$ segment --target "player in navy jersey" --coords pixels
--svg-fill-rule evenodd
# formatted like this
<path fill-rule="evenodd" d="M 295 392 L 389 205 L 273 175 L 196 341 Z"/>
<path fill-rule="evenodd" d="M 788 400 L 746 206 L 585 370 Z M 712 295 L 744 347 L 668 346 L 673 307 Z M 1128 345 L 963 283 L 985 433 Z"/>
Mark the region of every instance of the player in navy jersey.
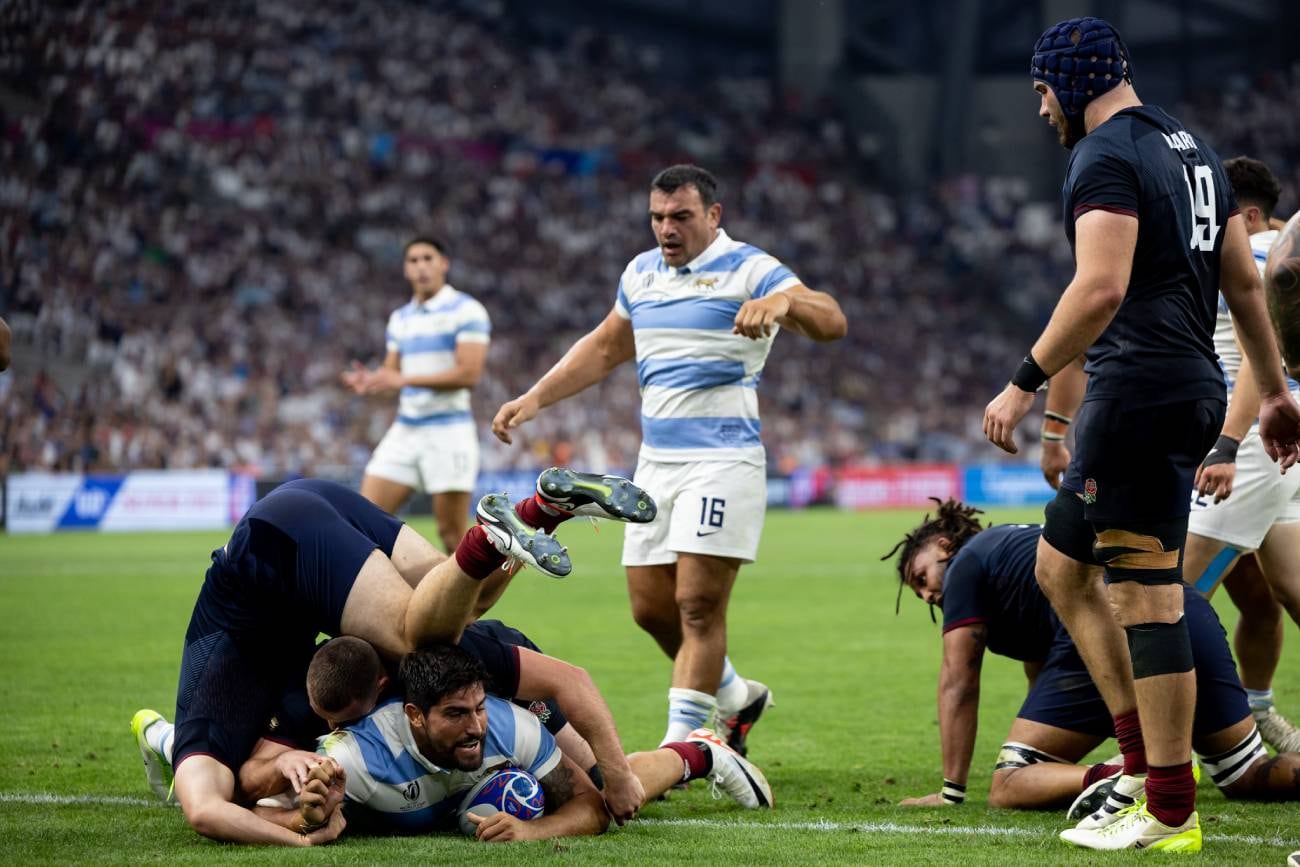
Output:
<path fill-rule="evenodd" d="M 1281 658 L 1285 620 L 1278 599 L 1286 600 L 1300 624 L 1300 558 L 1300 473 L 1281 474 L 1268 457 L 1256 430 L 1258 394 L 1250 364 L 1242 358 L 1229 310 L 1220 297 L 1213 341 L 1228 392 L 1228 413 L 1217 441 L 1197 471 L 1183 561 L 1183 578 L 1208 598 L 1222 583 L 1240 614 L 1234 634 L 1234 650 L 1251 707 L 1265 743 L 1281 752 L 1300 751 L 1300 733 L 1274 706 L 1271 681 Z M 1244 156 L 1225 161 L 1224 167 L 1249 234 L 1252 251 L 1261 274 L 1281 223 L 1271 219 L 1281 188 L 1266 165 Z M 1072 364 L 1052 378 L 1047 396 L 1041 459 L 1046 477 L 1055 489 L 1070 460 L 1065 438 L 1071 418 L 1078 410 L 1087 376 Z M 1300 387 L 1288 378 L 1293 396 Z"/>
<path fill-rule="evenodd" d="M 408 527 L 355 492 L 332 482 L 305 479 L 283 484 L 253 506 L 236 526 L 228 543 L 214 552 L 187 631 L 182 661 L 173 745 L 175 793 L 191 825 L 202 834 L 232 841 L 301 845 L 327 841 L 338 835 L 341 819 L 308 836 L 288 831 L 293 816 L 261 817 L 234 803 L 236 776 L 286 685 L 299 678 L 318 633 L 355 635 L 370 642 L 381 653 L 393 659 L 433 640 L 455 640 L 477 610 L 483 581 L 500 570 L 510 556 L 557 578 L 569 574 L 568 553 L 537 524 L 555 525 L 565 518 L 536 496 L 512 508 L 504 495 L 485 495 L 478 507 L 479 520 L 447 558 Z M 588 509 L 615 520 L 645 520 L 654 513 L 652 500 L 625 480 L 609 479 L 608 493 L 620 492 L 644 508 L 629 517 L 609 496 L 565 500 L 571 510 Z M 554 467 L 539 476 L 539 484 L 558 483 L 574 474 Z"/>
<path fill-rule="evenodd" d="M 1036 525 L 981 526 L 975 509 L 952 500 L 941 503 L 935 519 L 928 517 L 885 557 L 898 553 L 899 592 L 906 588 L 943 611 L 943 655 L 938 696 L 944 779 L 941 792 L 903 801 L 905 806 L 936 806 L 963 802 L 976 735 L 981 667 L 985 650 L 1023 662 L 1030 687 L 998 757 L 988 801 L 993 807 L 1048 808 L 1077 801 L 1071 812 L 1081 816 L 1102 810 L 1123 768 L 1118 765 L 1083 766 L 1076 763 L 1114 733 L 1113 721 L 1076 648 L 1035 581 L 1035 556 L 1042 528 Z M 1207 772 L 1228 797 L 1279 800 L 1300 798 L 1295 776 L 1300 769 L 1300 754 L 1285 753 L 1271 759 L 1265 752 L 1235 669 L 1222 626 L 1208 601 L 1187 585 L 1182 586 L 1198 682 L 1193 742 Z"/>
<path fill-rule="evenodd" d="M 1296 461 L 1300 410 L 1286 389 L 1246 231 L 1217 155 L 1160 108 L 1142 104 L 1134 91 L 1128 50 L 1111 24 L 1082 17 L 1049 27 L 1035 45 L 1031 71 L 1042 115 L 1072 151 L 1063 192 L 1066 233 L 1075 253 L 1076 272 L 1045 329 L 1007 386 L 986 408 L 983 427 L 990 441 L 1014 454 L 1014 431 L 1048 378 L 1085 354 L 1088 385 L 1076 435 L 1076 452 L 1055 500 L 1049 506 L 1037 557 L 1037 579 L 1070 632 L 1113 716 L 1127 772 L 1116 792 L 1147 797 L 1141 808 L 1100 826 L 1087 820 L 1061 834 L 1068 843 L 1102 849 L 1145 847 L 1197 852 L 1202 845 L 1190 759 L 1195 688 L 1194 659 L 1183 611 L 1180 562 L 1194 473 L 1222 427 L 1226 398 L 1212 340 L 1219 291 L 1232 312 L 1243 349 L 1254 367 L 1261 396 L 1260 436 L 1270 457 L 1288 467 Z"/>

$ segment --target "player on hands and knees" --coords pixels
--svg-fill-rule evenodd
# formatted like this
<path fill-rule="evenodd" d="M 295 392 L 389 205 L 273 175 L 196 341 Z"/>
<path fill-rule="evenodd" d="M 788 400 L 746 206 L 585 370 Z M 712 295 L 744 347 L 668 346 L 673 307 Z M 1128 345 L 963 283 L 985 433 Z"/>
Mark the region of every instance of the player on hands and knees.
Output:
<path fill-rule="evenodd" d="M 1015 453 L 1014 431 L 1046 379 L 1086 352 L 1089 384 L 1076 435 L 1076 451 L 1056 499 L 1049 505 L 1036 559 L 1037 579 L 1078 646 L 1089 672 L 1113 715 L 1128 778 L 1122 792 L 1145 776 L 1146 802 L 1105 827 L 1071 829 L 1061 835 L 1068 842 L 1093 848 L 1147 847 L 1190 851 L 1201 846 L 1190 757 L 1196 680 L 1183 603 L 1180 562 L 1194 472 L 1220 433 L 1226 396 L 1211 337 L 1219 290 L 1226 299 L 1261 393 L 1260 436 L 1270 457 L 1292 465 L 1300 432 L 1300 408 L 1288 393 L 1267 318 L 1247 233 L 1217 155 L 1161 109 L 1141 104 L 1133 89 L 1127 50 L 1114 28 L 1099 19 L 1082 17 L 1052 26 L 1036 43 L 1031 71 L 1042 115 L 1072 152 L 1064 190 L 1066 232 L 1075 252 L 1076 272 L 1045 329 L 1006 388 L 985 409 L 984 432 L 993 443 Z"/>
<path fill-rule="evenodd" d="M 1300 558 L 1295 556 L 1300 536 L 1300 475 L 1279 473 L 1265 452 L 1257 430 L 1258 394 L 1249 362 L 1242 358 L 1227 305 L 1220 295 L 1214 341 L 1229 393 L 1228 412 L 1218 440 L 1197 470 L 1182 571 L 1189 582 L 1208 597 L 1222 584 L 1241 613 L 1233 639 L 1244 685 L 1264 741 L 1282 751 L 1300 749 L 1300 734 L 1273 706 L 1271 683 L 1281 655 L 1284 621 L 1282 608 L 1275 597 L 1294 600 L 1300 593 Z M 1270 171 L 1260 162 L 1240 156 L 1223 164 L 1248 231 L 1255 260 L 1262 274 L 1267 253 L 1278 232 L 1269 228 L 1280 187 Z M 1071 364 L 1051 378 L 1041 452 L 1044 472 L 1055 489 L 1070 455 L 1064 444 L 1065 429 L 1082 400 L 1085 377 L 1080 367 Z M 1293 396 L 1299 386 L 1288 380 Z"/>
<path fill-rule="evenodd" d="M 399 393 L 398 416 L 375 450 L 361 482 L 361 494 L 390 513 L 396 513 L 415 490 L 429 494 L 444 550 L 451 552 L 466 532 L 470 501 L 479 467 L 479 445 L 470 406 L 470 391 L 480 379 L 488 353 L 490 318 L 481 303 L 445 282 L 450 263 L 445 243 L 431 236 L 418 236 L 403 248 L 404 275 L 414 293 L 410 302 L 390 314 L 386 330 L 387 355 L 381 366 L 369 371 L 358 362 L 341 377 L 358 395 Z"/>
<path fill-rule="evenodd" d="M 898 553 L 900 592 L 905 588 L 943 611 L 943 658 L 938 696 L 944 779 L 941 792 L 901 802 L 908 806 L 942 806 L 963 801 L 977 727 L 981 667 L 985 650 L 1022 661 L 1031 687 L 999 754 L 989 794 L 990 806 L 1041 810 L 1072 803 L 1071 816 L 1094 827 L 1110 821 L 1123 809 L 1134 805 L 1134 792 L 1119 788 L 1122 765 L 1076 764 L 1114 733 L 1114 721 L 1070 637 L 1035 581 L 1035 555 L 1042 527 L 1029 525 L 980 526 L 977 510 L 951 500 L 941 504 L 934 520 L 928 517 L 885 557 Z M 1300 753 L 1283 753 L 1271 759 L 1264 750 L 1219 620 L 1206 599 L 1184 585 L 1185 610 L 1198 680 L 1193 741 L 1205 770 L 1228 798 L 1275 800 L 1300 800 Z"/>
<path fill-rule="evenodd" d="M 664 169 L 651 183 L 649 221 L 658 246 L 633 258 L 621 276 L 613 310 L 526 393 L 502 406 L 493 421 L 493 433 L 508 444 L 512 431 L 544 409 L 601 381 L 621 364 L 636 359 L 642 395 L 642 446 L 635 479 L 656 497 L 664 511 L 656 521 L 627 530 L 623 552 L 634 619 L 674 662 L 665 742 L 677 742 L 715 715 L 732 724 L 728 742 L 743 751 L 746 733 L 771 698 L 765 686 L 738 676 L 727 655 L 726 608 L 739 569 L 756 555 L 766 505 L 765 455 L 759 434 L 756 386 L 776 332 L 783 326 L 818 341 L 838 340 L 848 327 L 838 305 L 829 295 L 806 288 L 790 270 L 762 250 L 733 240 L 720 227 L 722 212 L 714 176 L 694 165 Z"/>

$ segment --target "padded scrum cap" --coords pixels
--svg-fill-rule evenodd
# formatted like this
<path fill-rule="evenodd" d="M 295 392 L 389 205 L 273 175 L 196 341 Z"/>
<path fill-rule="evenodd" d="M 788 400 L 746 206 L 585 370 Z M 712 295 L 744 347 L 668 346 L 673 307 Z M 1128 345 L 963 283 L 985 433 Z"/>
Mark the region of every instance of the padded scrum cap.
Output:
<path fill-rule="evenodd" d="M 1047 29 L 1035 43 L 1031 65 L 1031 75 L 1034 80 L 1043 81 L 1053 90 L 1067 119 L 1081 124 L 1084 111 L 1089 103 L 1126 80 L 1132 83 L 1132 66 L 1127 48 L 1119 34 L 1111 24 L 1099 18 L 1084 17 L 1063 21 Z"/>

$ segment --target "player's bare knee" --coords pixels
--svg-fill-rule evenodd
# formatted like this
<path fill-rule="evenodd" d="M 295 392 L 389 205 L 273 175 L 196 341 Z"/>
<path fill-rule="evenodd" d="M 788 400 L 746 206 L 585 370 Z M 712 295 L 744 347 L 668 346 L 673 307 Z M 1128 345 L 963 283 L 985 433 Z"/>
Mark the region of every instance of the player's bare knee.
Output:
<path fill-rule="evenodd" d="M 678 596 L 676 600 L 682 628 L 687 631 L 707 631 L 716 627 L 725 616 L 725 607 L 722 599 L 712 594 L 688 594 Z"/>
<path fill-rule="evenodd" d="M 1014 788 L 1011 784 L 1011 777 L 1021 770 L 1018 768 L 1010 768 L 995 771 L 992 777 L 988 797 L 988 805 L 995 808 L 1008 809 L 1018 809 L 1021 805 L 1015 796 Z"/>
<path fill-rule="evenodd" d="M 642 630 L 654 636 L 667 636 L 680 631 L 680 616 L 676 607 L 666 607 L 653 604 L 649 601 L 632 599 L 632 611 L 633 619 Z"/>

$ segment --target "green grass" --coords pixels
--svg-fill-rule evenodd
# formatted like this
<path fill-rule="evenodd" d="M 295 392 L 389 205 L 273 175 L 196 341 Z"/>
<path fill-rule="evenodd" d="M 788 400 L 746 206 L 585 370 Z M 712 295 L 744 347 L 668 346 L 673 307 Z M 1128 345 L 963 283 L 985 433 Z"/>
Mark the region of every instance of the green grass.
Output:
<path fill-rule="evenodd" d="M 989 810 L 983 804 L 993 758 L 1024 692 L 1020 665 L 994 657 L 985 666 L 980 733 L 970 786 L 971 802 L 959 808 L 910 811 L 894 806 L 899 799 L 937 790 L 940 766 L 934 696 L 941 641 L 924 605 L 909 597 L 895 618 L 892 567 L 876 561 L 918 514 L 810 512 L 769 514 L 759 562 L 743 571 L 730 608 L 731 653 L 740 671 L 771 684 L 778 703 L 752 735 L 752 753 L 776 788 L 776 811 L 742 812 L 698 786 L 643 811 L 644 820 L 604 837 L 490 848 L 456 837 L 346 840 L 323 852 L 277 851 L 216 845 L 190 832 L 177 809 L 151 805 L 128 723 L 137 707 L 173 708 L 182 637 L 210 550 L 223 542 L 223 534 L 148 534 L 0 537 L 0 851 L 7 863 L 345 863 L 465 861 L 728 863 L 1036 864 L 1120 862 L 1143 856 L 1122 854 L 1109 858 L 1068 849 L 1055 838 L 1062 816 Z M 588 668 L 609 699 L 628 750 L 653 747 L 664 730 L 669 664 L 630 618 L 618 556 L 622 532 L 606 525 L 598 535 L 582 524 L 565 529 L 577 568 L 565 582 L 523 574 L 495 612 L 550 652 Z M 1300 843 L 1300 813 L 1296 806 L 1229 803 L 1207 783 L 1199 793 L 1209 861 L 1280 864 Z M 1284 709 L 1300 710 L 1300 657 L 1292 629 L 1276 687 Z M 1033 512 L 1003 512 L 1000 520 L 1033 519 Z M 1225 621 L 1235 619 L 1225 597 L 1218 599 Z M 57 796 L 56 803 L 31 803 L 39 793 Z"/>

